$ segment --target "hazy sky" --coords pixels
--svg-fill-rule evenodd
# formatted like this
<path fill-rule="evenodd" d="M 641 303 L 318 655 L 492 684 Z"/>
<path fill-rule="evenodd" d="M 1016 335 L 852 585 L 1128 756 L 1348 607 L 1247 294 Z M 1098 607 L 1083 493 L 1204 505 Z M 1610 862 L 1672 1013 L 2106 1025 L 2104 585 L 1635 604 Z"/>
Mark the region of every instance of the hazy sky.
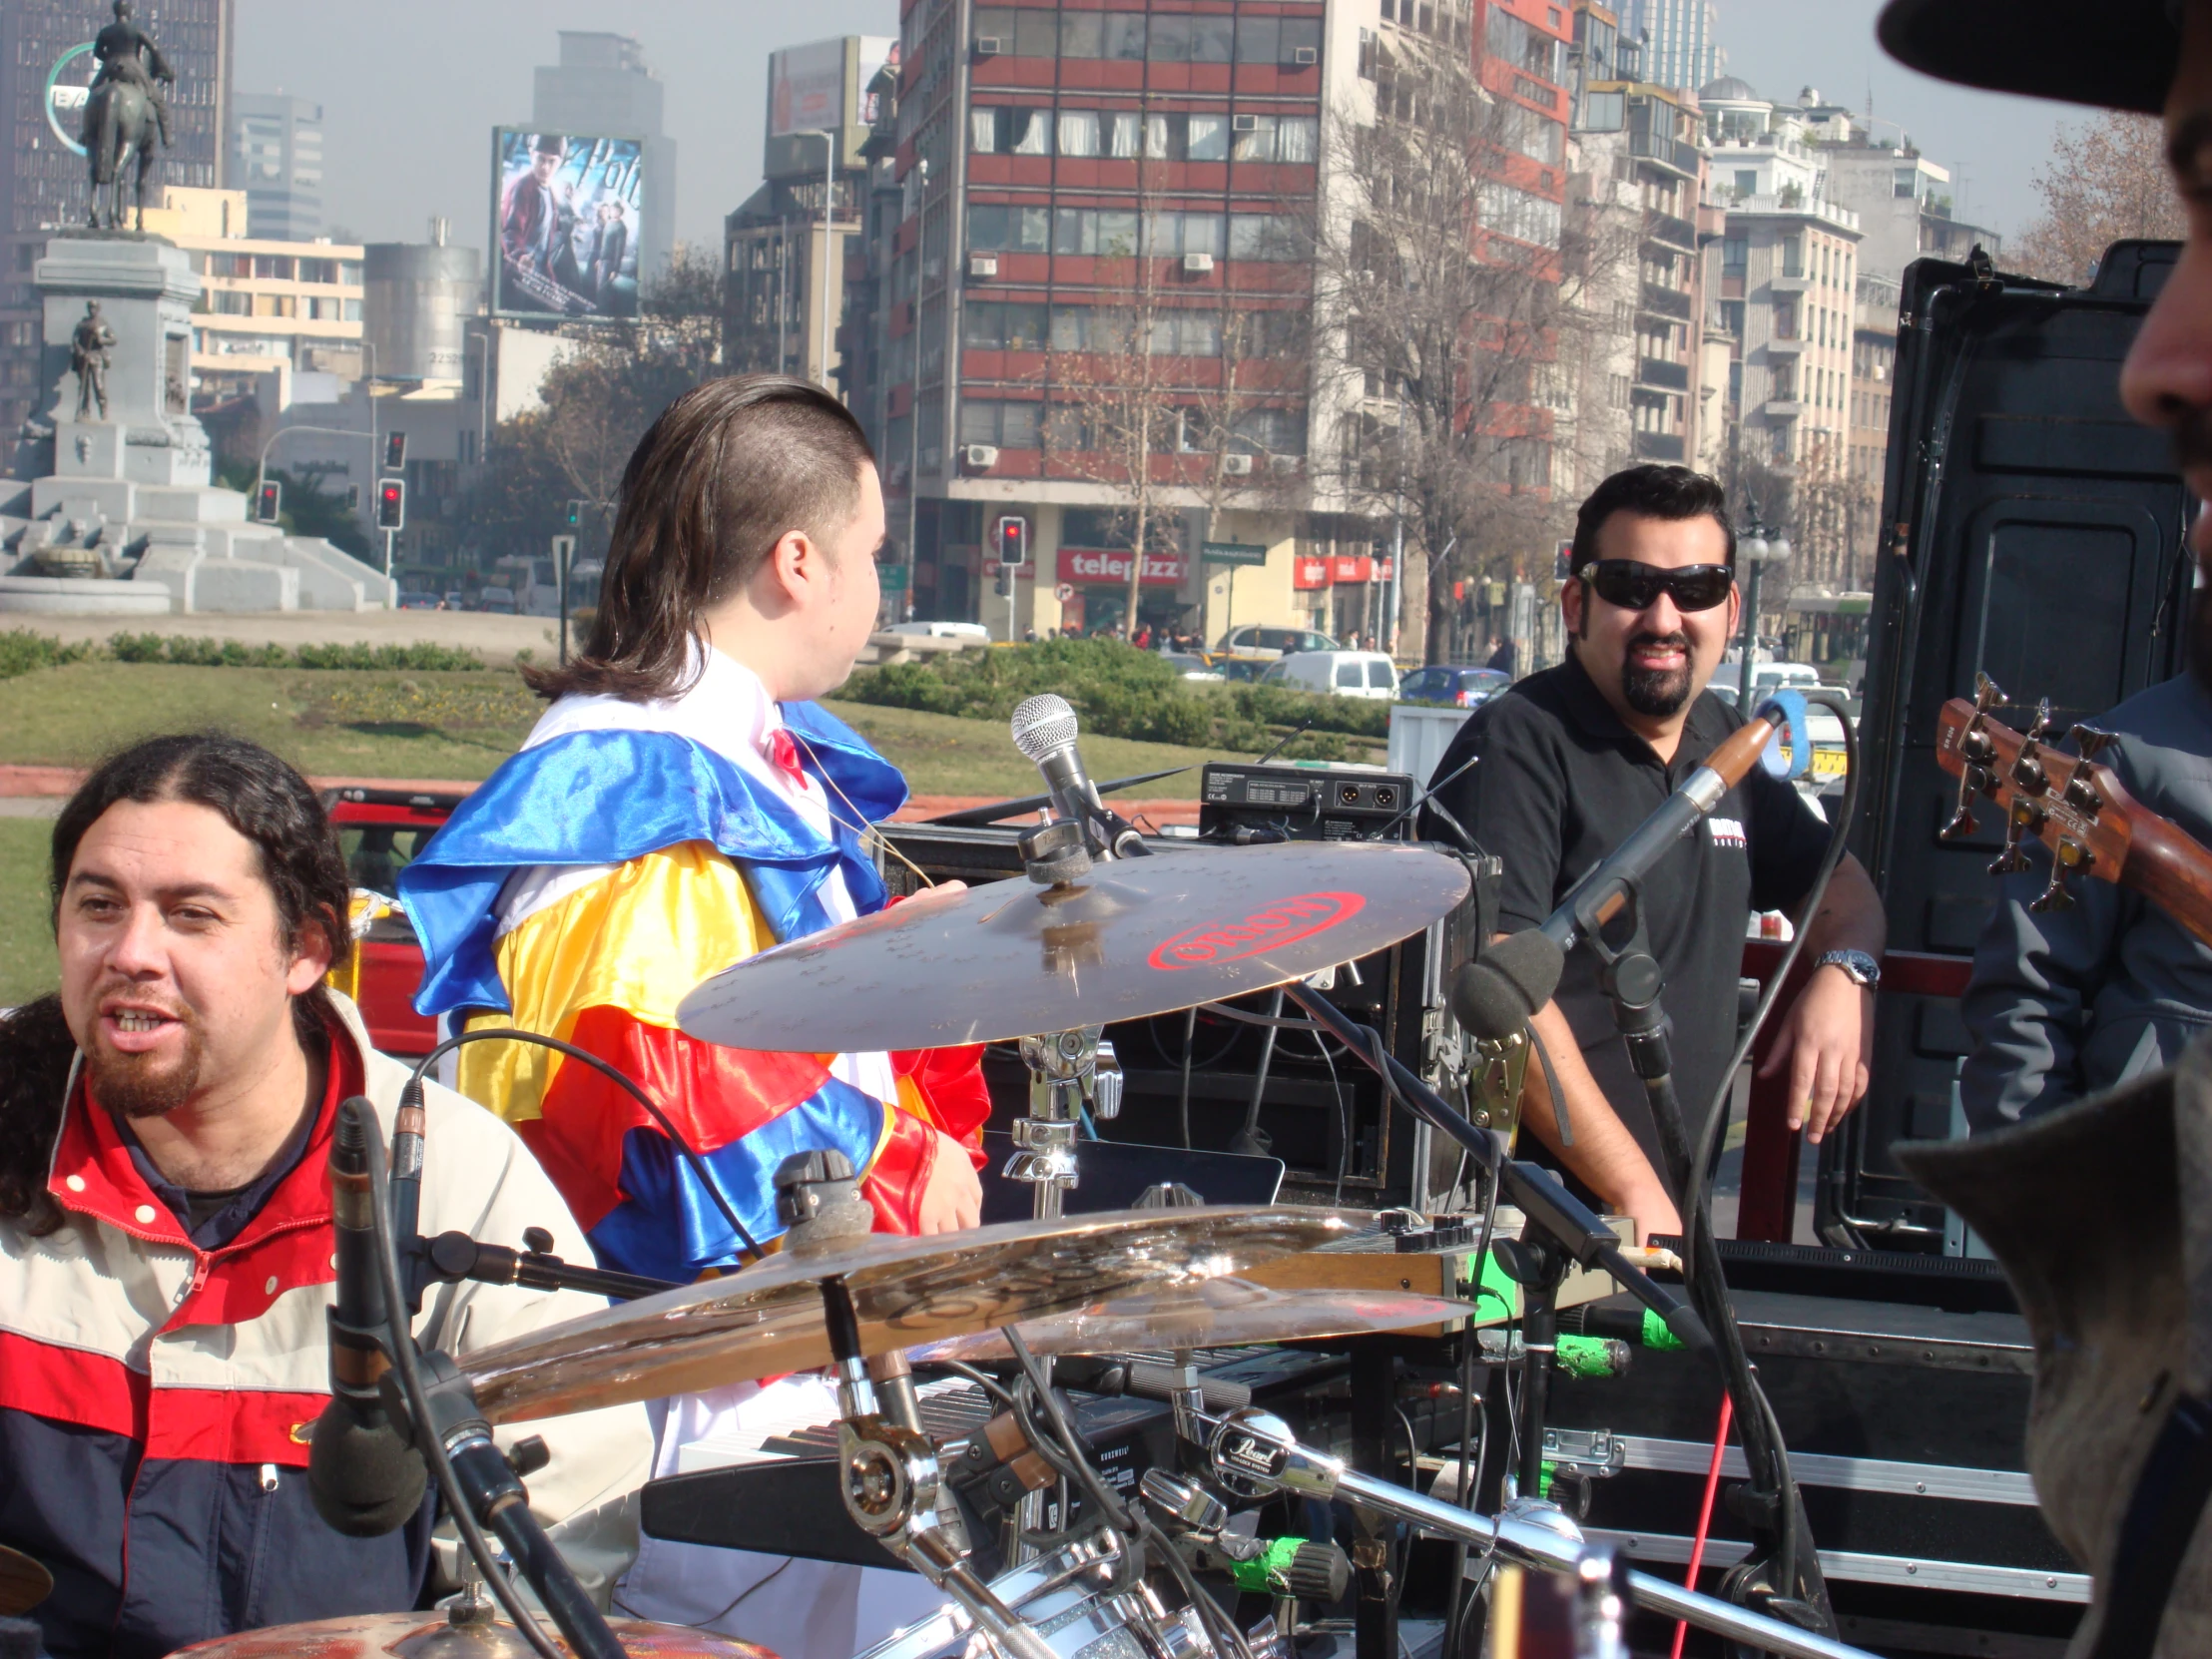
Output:
<path fill-rule="evenodd" d="M 325 113 L 326 220 L 372 240 L 422 241 L 432 213 L 452 219 L 456 241 L 482 248 L 486 240 L 490 127 L 529 119 L 533 67 L 557 62 L 560 28 L 613 29 L 636 36 L 666 85 L 666 129 L 680 147 L 676 235 L 719 248 L 721 219 L 758 186 L 767 54 L 776 48 L 844 33 L 895 34 L 896 0 L 810 0 L 804 5 L 745 0 L 238 0 L 237 88 L 288 93 L 321 102 Z M 2013 234 L 2035 215 L 2031 176 L 2046 156 L 2056 124 L 2076 117 L 2058 105 L 1969 93 L 1911 74 L 1883 56 L 1872 37 L 1877 0 L 1717 0 L 1730 69 L 1769 96 L 1788 100 L 1810 81 L 1831 99 L 1863 104 L 1871 84 L 1877 117 L 1902 123 L 1930 156 L 1963 174 L 1962 216 Z"/>

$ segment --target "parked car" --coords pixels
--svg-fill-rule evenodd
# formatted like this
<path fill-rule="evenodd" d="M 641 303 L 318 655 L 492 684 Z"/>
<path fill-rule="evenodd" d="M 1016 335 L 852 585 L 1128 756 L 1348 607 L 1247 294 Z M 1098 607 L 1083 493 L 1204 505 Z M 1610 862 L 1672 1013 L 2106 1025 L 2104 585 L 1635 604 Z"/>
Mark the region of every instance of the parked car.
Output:
<path fill-rule="evenodd" d="M 1431 665 L 1402 676 L 1397 701 L 1473 709 L 1507 689 L 1512 683 L 1511 676 L 1499 670 L 1453 665 Z"/>
<path fill-rule="evenodd" d="M 1181 652 L 1164 652 L 1160 654 L 1165 661 L 1178 670 L 1184 680 L 1205 683 L 1223 683 L 1225 675 L 1209 664 L 1206 658 L 1197 654 Z"/>
<path fill-rule="evenodd" d="M 991 636 L 989 629 L 980 624 L 942 621 L 911 621 L 894 624 L 885 631 L 892 634 L 919 637 L 990 640 Z"/>
<path fill-rule="evenodd" d="M 1398 683 L 1395 665 L 1387 655 L 1378 652 L 1328 650 L 1302 651 L 1279 659 L 1261 676 L 1262 683 L 1332 695 L 1390 701 L 1397 697 Z"/>
<path fill-rule="evenodd" d="M 1311 630 L 1265 625 L 1247 625 L 1230 629 L 1216 647 L 1221 652 L 1271 659 L 1307 652 L 1331 652 L 1338 649 L 1338 642 L 1328 635 Z"/>
<path fill-rule="evenodd" d="M 480 593 L 477 609 L 484 613 L 511 615 L 518 614 L 514 593 L 510 588 L 499 586 L 487 586 Z"/>
<path fill-rule="evenodd" d="M 449 590 L 442 595 L 442 608 L 451 611 L 460 611 L 466 609 L 464 594 L 458 590 Z"/>
<path fill-rule="evenodd" d="M 427 592 L 404 590 L 399 595 L 397 608 L 404 610 L 435 610 L 443 608 L 439 595 Z"/>
<path fill-rule="evenodd" d="M 1207 659 L 1213 669 L 1225 681 L 1231 683 L 1252 683 L 1260 681 L 1276 659 L 1215 653 Z"/>

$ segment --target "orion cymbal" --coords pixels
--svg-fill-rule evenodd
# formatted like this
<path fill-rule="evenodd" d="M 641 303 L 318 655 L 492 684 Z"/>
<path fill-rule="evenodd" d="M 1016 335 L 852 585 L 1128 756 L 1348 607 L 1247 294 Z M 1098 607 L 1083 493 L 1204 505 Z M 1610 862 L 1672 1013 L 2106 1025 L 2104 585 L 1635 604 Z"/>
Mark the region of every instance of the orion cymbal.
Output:
<path fill-rule="evenodd" d="M 1468 893 L 1468 874 L 1455 858 L 1402 842 L 1293 842 L 1242 848 L 1183 847 L 1148 857 L 1100 862 L 1070 884 L 1046 887 L 1015 879 L 889 908 L 762 952 L 703 981 L 679 1006 L 679 1023 L 688 1034 L 719 1044 L 761 1050 L 816 1052 L 906 1050 L 1005 1039 L 1164 1013 L 1289 982 L 1392 944 L 1449 913 Z"/>
<path fill-rule="evenodd" d="M 777 1255 L 743 1271 L 612 1308 L 467 1355 L 462 1362 L 486 1417 L 494 1423 L 569 1413 L 827 1366 L 831 1358 L 823 1322 L 819 1280 L 842 1277 L 858 1317 L 862 1350 L 869 1356 L 993 1330 L 1148 1288 L 1177 1291 L 1346 1235 L 1351 1225 L 1326 1210 L 1217 1208 L 1123 1212 L 1004 1224 L 921 1238 L 878 1235 L 816 1255 Z"/>
<path fill-rule="evenodd" d="M 439 1611 L 357 1615 L 249 1630 L 195 1644 L 178 1651 L 202 1659 L 535 1659 L 535 1651 L 513 1626 L 500 1619 L 454 1623 Z M 778 1659 L 767 1647 L 709 1631 L 632 1619 L 609 1619 L 610 1627 L 630 1659 Z M 566 1651 L 566 1640 L 544 1620 L 548 1635 Z"/>
<path fill-rule="evenodd" d="M 1466 1319 L 1477 1311 L 1469 1304 L 1421 1295 L 1349 1290 L 1279 1291 L 1236 1278 L 1220 1278 L 1173 1291 L 1104 1299 L 1070 1311 L 1017 1325 L 1025 1345 L 1037 1355 L 1085 1355 L 1235 1347 L 1267 1343 L 1340 1338 Z M 908 1351 L 908 1359 L 916 1366 L 949 1361 L 982 1364 L 1011 1360 L 1013 1351 L 995 1328 L 972 1336 L 947 1339 Z"/>
<path fill-rule="evenodd" d="M 54 1580 L 50 1571 L 35 1558 L 11 1548 L 0 1546 L 0 1617 L 20 1617 L 41 1603 L 54 1590 Z"/>

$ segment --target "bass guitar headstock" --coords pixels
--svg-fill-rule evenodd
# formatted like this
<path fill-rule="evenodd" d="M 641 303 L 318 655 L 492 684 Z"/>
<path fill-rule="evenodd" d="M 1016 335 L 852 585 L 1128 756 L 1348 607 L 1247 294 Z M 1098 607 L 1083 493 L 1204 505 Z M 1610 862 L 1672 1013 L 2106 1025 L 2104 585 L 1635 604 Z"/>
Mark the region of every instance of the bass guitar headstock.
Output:
<path fill-rule="evenodd" d="M 2135 805 L 2110 772 L 2093 758 L 2116 740 L 2112 734 L 2077 723 L 2065 735 L 2075 754 L 2055 747 L 2049 701 L 2039 702 L 2035 718 L 2024 734 L 1990 717 L 2009 702 L 1987 675 L 1977 675 L 1975 700 L 1952 699 L 1940 710 L 1936 748 L 1937 762 L 1959 780 L 1956 811 L 1939 834 L 1953 840 L 1976 831 L 1975 802 L 1986 799 L 2005 813 L 2003 848 L 1988 869 L 1996 875 L 2029 868 L 2022 842 L 2032 837 L 2052 849 L 2052 869 L 2048 885 L 2030 907 L 2040 912 L 2072 905 L 2067 880 L 2085 873 L 2117 881 L 2130 851 Z"/>

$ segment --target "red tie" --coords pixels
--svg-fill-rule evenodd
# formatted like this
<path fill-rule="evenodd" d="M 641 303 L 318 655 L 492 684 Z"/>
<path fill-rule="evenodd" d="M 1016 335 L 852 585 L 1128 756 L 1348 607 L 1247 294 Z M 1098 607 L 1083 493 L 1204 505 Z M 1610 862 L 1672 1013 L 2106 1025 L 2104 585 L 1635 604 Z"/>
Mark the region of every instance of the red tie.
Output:
<path fill-rule="evenodd" d="M 790 779 L 795 789 L 802 794 L 806 793 L 808 780 L 802 767 L 798 747 L 789 730 L 781 727 L 773 730 L 768 739 L 768 758 L 776 768 Z"/>

